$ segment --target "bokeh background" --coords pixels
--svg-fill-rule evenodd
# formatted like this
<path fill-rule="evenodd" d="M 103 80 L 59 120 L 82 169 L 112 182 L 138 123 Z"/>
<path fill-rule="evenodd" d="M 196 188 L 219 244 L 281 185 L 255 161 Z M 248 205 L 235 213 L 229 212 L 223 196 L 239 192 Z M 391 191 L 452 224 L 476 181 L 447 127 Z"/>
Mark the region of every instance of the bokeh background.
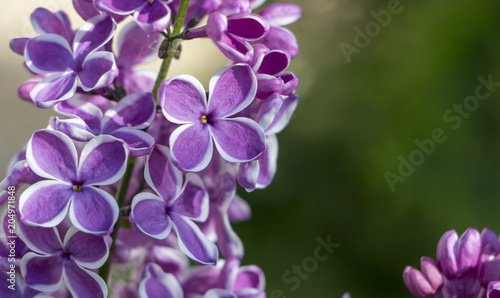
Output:
<path fill-rule="evenodd" d="M 240 190 L 240 195 L 252 205 L 253 220 L 232 225 L 245 244 L 246 253 L 243 264 L 258 264 L 266 274 L 269 297 L 326 297 L 341 297 L 347 290 L 354 297 L 411 297 L 402 280 L 402 271 L 406 265 L 418 266 L 421 255 L 434 257 L 438 240 L 445 231 L 455 229 L 460 234 L 468 227 L 488 227 L 500 233 L 500 89 L 478 105 L 456 130 L 442 116 L 456 104 L 463 104 L 468 95 L 474 95 L 480 76 L 500 82 L 500 2 L 490 0 L 420 1 L 402 0 L 293 0 L 303 7 L 303 19 L 288 27 L 295 32 L 301 46 L 301 54 L 292 62 L 291 69 L 301 78 L 299 106 L 289 126 L 279 135 L 280 151 L 278 171 L 274 183 L 267 189 L 250 193 Z M 5 2 L 1 25 L 0 86 L 2 102 L 0 109 L 0 169 L 6 169 L 9 160 L 28 140 L 32 132 L 46 126 L 50 111 L 41 111 L 17 99 L 14 89 L 29 76 L 21 66 L 22 58 L 8 51 L 8 38 L 34 35 L 29 23 L 29 15 L 35 7 L 71 10 L 70 0 L 31 0 L 22 2 Z M 169 77 L 179 73 L 191 73 L 206 83 L 211 74 L 225 62 L 209 42 L 196 44 L 184 42 L 184 58 L 177 62 Z M 417 147 L 415 140 L 429 139 L 436 128 L 442 128 L 447 138 L 402 182 L 396 183 L 392 192 L 384 176 L 387 170 L 397 175 L 401 157 L 407 160 Z M 399 3 L 400 11 L 371 38 L 368 45 L 350 56 L 349 64 L 339 46 L 343 42 L 353 46 L 357 28 L 366 33 L 365 26 L 376 19 L 371 12 L 379 12 Z M 340 244 L 325 261 L 319 262 L 315 270 L 301 279 L 297 289 L 291 290 L 293 284 L 282 275 L 315 254 L 318 237 Z M 83 22 L 75 15 L 73 23 L 76 28 Z"/>

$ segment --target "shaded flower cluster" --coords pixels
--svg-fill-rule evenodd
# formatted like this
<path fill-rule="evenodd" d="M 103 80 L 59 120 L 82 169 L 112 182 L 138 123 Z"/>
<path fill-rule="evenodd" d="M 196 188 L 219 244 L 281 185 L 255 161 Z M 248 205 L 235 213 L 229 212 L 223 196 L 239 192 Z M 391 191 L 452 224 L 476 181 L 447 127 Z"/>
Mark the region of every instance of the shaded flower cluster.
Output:
<path fill-rule="evenodd" d="M 421 270 L 408 266 L 404 269 L 403 278 L 408 289 L 417 297 L 451 297 L 455 298 L 482 297 L 491 298 L 500 297 L 500 239 L 492 230 L 484 229 L 481 233 L 473 228 L 468 228 L 459 238 L 456 231 L 452 230 L 445 233 L 441 238 L 437 247 L 437 262 L 429 257 L 421 257 Z"/>
<path fill-rule="evenodd" d="M 254 12 L 264 1 L 238 0 L 122 0 L 73 0 L 74 8 L 86 23 L 74 31 L 65 12 L 38 8 L 31 14 L 31 21 L 37 36 L 10 40 L 11 50 L 24 57 L 24 65 L 33 77 L 19 86 L 18 94 L 21 99 L 39 108 L 52 108 L 58 116 L 51 118 L 47 127 L 34 133 L 23 150 L 12 159 L 7 176 L 0 184 L 1 227 L 0 262 L 2 281 L 0 297 L 34 297 L 42 293 L 55 297 L 107 297 L 109 293 L 116 297 L 266 297 L 263 271 L 255 265 L 240 265 L 244 256 L 244 245 L 230 224 L 251 218 L 250 205 L 236 193 L 238 183 L 248 191 L 265 188 L 271 183 L 277 170 L 278 140 L 276 135 L 286 127 L 298 103 L 298 97 L 295 93 L 299 80 L 287 67 L 300 50 L 294 35 L 284 27 L 300 18 L 301 8 L 293 4 L 273 4 Z M 216 72 L 208 82 L 201 82 L 187 73 L 167 80 L 165 68 L 180 51 L 179 43 L 196 38 L 209 38 L 231 62 Z M 140 65 L 158 59 L 164 59 L 161 72 L 140 69 Z M 8 231 L 18 234 L 14 256 L 5 244 Z M 14 265 L 16 278 L 15 293 L 6 284 L 5 274 Z M 109 271 L 119 272 L 124 278 L 109 284 Z M 11 206 L 12 189 L 19 190 L 19 199 Z"/>

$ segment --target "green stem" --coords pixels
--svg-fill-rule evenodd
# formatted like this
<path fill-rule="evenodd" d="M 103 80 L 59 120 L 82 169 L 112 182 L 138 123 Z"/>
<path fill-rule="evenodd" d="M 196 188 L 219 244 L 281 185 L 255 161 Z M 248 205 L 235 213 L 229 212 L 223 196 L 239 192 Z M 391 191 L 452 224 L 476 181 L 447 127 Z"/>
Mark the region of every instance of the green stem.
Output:
<path fill-rule="evenodd" d="M 120 209 L 124 204 L 128 188 L 135 164 L 136 158 L 134 157 L 130 157 L 127 162 L 127 167 L 119 187 L 117 193 L 117 202 Z M 119 217 L 117 223 L 116 223 L 112 232 L 110 235 L 113 241 L 109 250 L 110 252 L 109 256 L 107 260 L 103 266 L 99 270 L 99 274 L 106 282 L 108 279 L 111 265 L 112 261 L 112 257 L 115 245 L 116 239 L 121 223 L 122 218 Z"/>
<path fill-rule="evenodd" d="M 168 56 L 162 63 L 153 91 L 155 102 L 157 102 L 157 92 L 161 82 L 165 80 L 172 60 L 175 52 L 179 46 L 181 41 L 180 39 L 176 39 L 170 44 L 168 51 Z M 119 208 L 123 207 L 130 182 L 135 164 L 136 158 L 130 157 L 127 162 L 127 168 L 117 192 L 117 201 Z M 112 242 L 109 252 L 108 258 L 103 266 L 99 270 L 99 276 L 108 284 L 109 275 L 116 241 L 122 218 L 119 218 L 111 234 Z M 178 13 L 175 20 L 172 35 L 178 35 L 182 28 L 189 4 L 190 0 L 181 0 Z"/>
<path fill-rule="evenodd" d="M 165 79 L 169 70 L 169 68 L 175 53 L 180 44 L 181 39 L 175 39 L 170 43 L 168 51 L 168 58 L 164 59 L 160 68 L 159 74 L 155 83 L 153 90 L 153 95 L 156 103 L 158 98 L 157 92 L 161 84 Z M 173 30 L 171 36 L 175 36 L 180 34 L 188 8 L 190 0 L 181 0 L 179 7 L 179 10 L 174 23 Z"/>

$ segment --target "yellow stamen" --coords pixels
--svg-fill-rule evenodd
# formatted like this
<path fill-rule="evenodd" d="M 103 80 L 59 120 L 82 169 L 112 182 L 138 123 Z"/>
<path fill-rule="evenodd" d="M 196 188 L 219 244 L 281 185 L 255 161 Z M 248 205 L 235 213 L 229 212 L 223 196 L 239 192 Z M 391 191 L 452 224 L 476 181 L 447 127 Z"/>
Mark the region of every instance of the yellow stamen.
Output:
<path fill-rule="evenodd" d="M 155 0 L 147 0 L 148 2 L 152 4 Z"/>
<path fill-rule="evenodd" d="M 205 124 L 208 122 L 207 117 L 206 115 L 202 115 L 201 117 L 201 121 L 204 125 Z"/>
<path fill-rule="evenodd" d="M 78 185 L 74 185 L 73 188 L 74 191 L 81 191 L 82 190 L 82 186 Z"/>

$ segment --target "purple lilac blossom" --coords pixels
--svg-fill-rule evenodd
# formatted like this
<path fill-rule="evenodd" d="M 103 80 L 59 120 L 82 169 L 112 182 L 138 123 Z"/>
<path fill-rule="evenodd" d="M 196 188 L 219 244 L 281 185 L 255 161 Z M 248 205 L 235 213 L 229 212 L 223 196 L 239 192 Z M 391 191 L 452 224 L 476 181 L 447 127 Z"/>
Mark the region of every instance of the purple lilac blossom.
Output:
<path fill-rule="evenodd" d="M 108 86 L 119 73 L 112 53 L 98 50 L 112 38 L 115 30 L 116 24 L 110 16 L 96 16 L 88 21 L 76 32 L 72 49 L 66 39 L 56 34 L 43 34 L 31 39 L 27 43 L 24 54 L 25 60 L 29 69 L 37 74 L 51 74 L 34 87 L 30 94 L 36 106 L 43 108 L 53 107 L 57 102 L 70 98 L 75 94 L 78 82 L 84 91 L 89 91 Z"/>
<path fill-rule="evenodd" d="M 56 128 L 77 141 L 87 142 L 99 135 L 108 134 L 124 141 L 130 149 L 130 155 L 135 157 L 144 155 L 150 152 L 155 142 L 152 136 L 141 130 L 148 127 L 153 121 L 156 111 L 156 106 L 151 92 L 142 92 L 127 96 L 121 100 L 113 107 L 104 112 L 99 107 L 88 101 L 75 97 L 60 103 L 54 107 L 55 111 L 71 119 L 56 120 Z"/>
<path fill-rule="evenodd" d="M 73 227 L 67 231 L 62 242 L 57 228 L 34 227 L 21 224 L 18 234 L 33 252 L 27 253 L 21 261 L 21 271 L 26 283 L 31 287 L 42 292 L 53 292 L 59 290 L 64 284 L 75 297 L 107 297 L 107 287 L 105 281 L 95 273 L 89 270 L 101 267 L 108 257 L 109 249 L 107 241 L 102 237 L 84 233 Z"/>
<path fill-rule="evenodd" d="M 93 187 L 93 185 L 109 185 L 120 179 L 125 171 L 128 154 L 128 148 L 119 140 L 111 136 L 105 135 L 99 136 L 93 139 L 85 146 L 80 155 L 69 137 L 60 132 L 47 130 L 41 130 L 34 133 L 27 147 L 26 159 L 31 169 L 38 175 L 47 179 L 34 184 L 23 192 L 19 200 L 19 207 L 23 221 L 29 224 L 44 227 L 54 227 L 62 221 L 68 212 L 72 223 L 79 229 L 88 233 L 99 234 L 108 233 L 118 218 L 118 206 L 113 196 L 99 188 Z"/>
<path fill-rule="evenodd" d="M 256 89 L 256 78 L 249 66 L 245 64 L 238 64 L 220 70 L 210 79 L 209 99 L 207 104 L 205 91 L 201 83 L 192 76 L 182 75 L 168 81 L 163 82 L 159 90 L 159 101 L 166 119 L 181 126 L 172 132 L 170 138 L 170 147 L 172 151 L 172 158 L 184 171 L 199 171 L 205 168 L 211 160 L 213 152 L 213 143 L 222 157 L 229 162 L 245 162 L 257 158 L 265 149 L 265 135 L 261 127 L 253 120 L 243 117 L 232 117 L 237 113 L 245 108 L 254 100 Z"/>
<path fill-rule="evenodd" d="M 142 232 L 156 239 L 163 239 L 167 237 L 173 228 L 176 233 L 181 251 L 199 264 L 215 264 L 218 257 L 218 251 L 216 246 L 210 242 L 193 221 L 205 221 L 208 214 L 208 197 L 202 181 L 197 175 L 192 173 L 187 175 L 183 184 L 182 173 L 170 162 L 170 152 L 167 147 L 157 145 L 148 158 L 145 172 L 145 178 L 148 185 L 153 189 L 156 194 L 143 192 L 135 196 L 132 203 L 131 219 Z"/>
<path fill-rule="evenodd" d="M 118 1 L 110 0 L 95 0 L 96 8 L 119 15 L 128 15 L 132 14 L 138 25 L 148 32 L 160 32 L 166 29 L 170 24 L 171 12 L 168 4 L 173 0 L 122 0 Z"/>

